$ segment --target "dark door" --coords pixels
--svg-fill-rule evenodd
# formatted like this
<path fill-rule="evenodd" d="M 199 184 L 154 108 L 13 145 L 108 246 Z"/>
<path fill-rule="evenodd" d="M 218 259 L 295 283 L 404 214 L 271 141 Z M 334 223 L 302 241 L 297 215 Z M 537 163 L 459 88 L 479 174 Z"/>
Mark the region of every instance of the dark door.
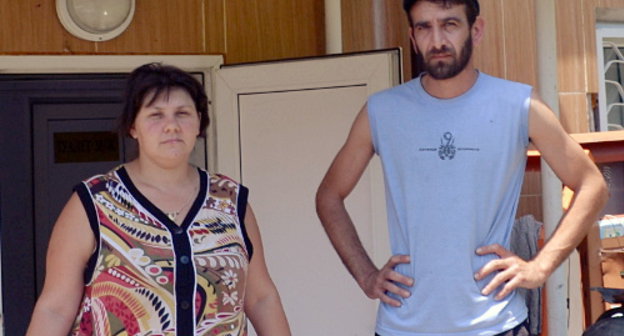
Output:
<path fill-rule="evenodd" d="M 2 306 L 5 335 L 21 335 L 25 333 L 37 297 L 40 293 L 45 275 L 45 259 L 49 237 L 56 219 L 72 192 L 73 187 L 86 177 L 105 172 L 136 156 L 136 145 L 132 139 L 123 139 L 114 133 L 117 117 L 122 108 L 122 96 L 127 74 L 78 74 L 74 75 L 0 75 L 0 242 L 2 285 Z M 207 164 L 206 142 L 203 138 L 197 145 L 190 161 L 205 168 Z M 202 82 L 202 74 L 194 74 Z"/>
<path fill-rule="evenodd" d="M 6 335 L 24 335 L 36 299 L 43 283 L 45 268 L 45 256 L 50 233 L 57 216 L 71 194 L 73 186 L 81 180 L 93 174 L 105 172 L 130 157 L 129 146 L 113 131 L 116 117 L 121 110 L 125 75 L 101 75 L 95 76 L 76 75 L 72 76 L 0 76 L 0 111 L 2 172 L 0 178 L 0 236 L 2 259 L 2 297 Z"/>
<path fill-rule="evenodd" d="M 131 159 L 135 154 L 135 144 L 133 140 L 120 138 L 114 130 L 116 117 L 121 108 L 120 102 L 110 102 L 93 103 L 67 102 L 40 102 L 32 105 L 33 127 L 33 138 L 34 214 L 34 228 L 36 295 L 40 294 L 44 282 L 46 256 L 48 243 L 52 229 L 58 215 L 72 192 L 72 188 L 77 182 L 95 174 L 105 172 L 124 161 Z"/>

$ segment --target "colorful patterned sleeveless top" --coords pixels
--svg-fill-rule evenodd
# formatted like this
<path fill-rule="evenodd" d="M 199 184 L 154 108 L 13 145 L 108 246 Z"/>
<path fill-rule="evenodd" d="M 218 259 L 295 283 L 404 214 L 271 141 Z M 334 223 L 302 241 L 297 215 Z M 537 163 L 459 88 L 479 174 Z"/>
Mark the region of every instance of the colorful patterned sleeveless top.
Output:
<path fill-rule="evenodd" d="M 227 177 L 198 170 L 200 177 L 200 191 L 181 225 L 177 225 L 138 191 L 123 166 L 103 175 L 95 176 L 78 185 L 76 190 L 84 206 L 97 241 L 96 251 L 89 261 L 85 276 L 84 296 L 71 335 L 80 336 L 140 335 L 163 336 L 219 335 L 224 336 L 247 335 L 247 324 L 243 307 L 246 273 L 252 250 L 243 222 L 247 200 L 247 189 Z"/>

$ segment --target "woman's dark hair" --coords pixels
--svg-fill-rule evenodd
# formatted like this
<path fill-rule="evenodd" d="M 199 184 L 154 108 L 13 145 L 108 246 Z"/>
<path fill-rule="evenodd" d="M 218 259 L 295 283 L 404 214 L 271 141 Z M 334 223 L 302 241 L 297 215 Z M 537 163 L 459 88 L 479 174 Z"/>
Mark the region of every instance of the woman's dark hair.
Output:
<path fill-rule="evenodd" d="M 413 23 L 410 14 L 411 9 L 416 3 L 421 1 L 425 1 L 441 5 L 442 7 L 447 8 L 451 7 L 453 5 L 466 5 L 466 13 L 469 25 L 472 26 L 476 20 L 480 13 L 480 8 L 478 0 L 403 0 L 403 6 L 406 13 L 411 26 Z"/>
<path fill-rule="evenodd" d="M 149 106 L 155 102 L 162 94 L 168 95 L 169 91 L 174 88 L 179 88 L 184 90 L 189 94 L 193 101 L 200 118 L 199 135 L 205 137 L 205 131 L 209 124 L 208 109 L 208 100 L 203 87 L 195 78 L 188 73 L 176 67 L 159 63 L 149 63 L 139 67 L 132 71 L 128 79 L 125 94 L 125 104 L 119 122 L 119 131 L 124 136 L 128 136 L 135 121 L 137 114 L 143 105 Z M 144 100 L 150 97 L 149 101 Z"/>

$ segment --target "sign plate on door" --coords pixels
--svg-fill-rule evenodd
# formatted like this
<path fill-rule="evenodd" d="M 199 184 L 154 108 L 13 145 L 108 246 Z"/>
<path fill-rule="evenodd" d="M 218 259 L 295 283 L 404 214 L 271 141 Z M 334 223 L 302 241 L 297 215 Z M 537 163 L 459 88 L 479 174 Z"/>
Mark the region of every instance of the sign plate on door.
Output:
<path fill-rule="evenodd" d="M 54 163 L 61 163 L 90 162 L 115 161 L 119 160 L 119 144 L 117 134 L 112 132 L 63 132 L 54 134 Z"/>

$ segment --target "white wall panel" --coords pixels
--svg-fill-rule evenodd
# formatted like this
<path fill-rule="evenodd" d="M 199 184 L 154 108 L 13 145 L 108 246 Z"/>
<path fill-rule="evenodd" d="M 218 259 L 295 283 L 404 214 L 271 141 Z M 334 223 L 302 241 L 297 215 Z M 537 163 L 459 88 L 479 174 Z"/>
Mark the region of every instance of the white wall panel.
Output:
<path fill-rule="evenodd" d="M 377 302 L 367 299 L 340 261 L 329 241 L 315 213 L 314 199 L 316 190 L 335 155 L 346 139 L 352 122 L 370 94 L 399 83 L 398 51 L 394 50 L 375 53 L 230 67 L 219 70 L 216 76 L 216 141 L 218 170 L 239 180 L 250 189 L 250 201 L 256 214 L 262 235 L 268 267 L 280 293 L 294 335 L 373 335 Z M 358 185 L 347 200 L 347 205 L 365 247 L 375 262 L 381 266 L 390 254 L 387 241 L 384 192 L 381 169 L 378 159 L 374 158 Z"/>

